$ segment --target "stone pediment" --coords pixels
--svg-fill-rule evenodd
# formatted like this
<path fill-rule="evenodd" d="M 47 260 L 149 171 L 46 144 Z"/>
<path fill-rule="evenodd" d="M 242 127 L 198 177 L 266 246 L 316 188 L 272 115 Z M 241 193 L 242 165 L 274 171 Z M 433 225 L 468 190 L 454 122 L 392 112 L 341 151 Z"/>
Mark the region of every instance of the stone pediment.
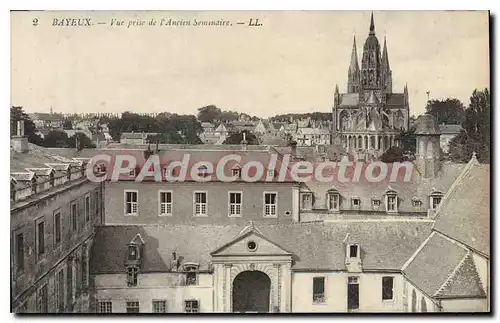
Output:
<path fill-rule="evenodd" d="M 263 235 L 256 229 L 253 229 L 249 231 L 241 234 L 221 247 L 211 253 L 212 256 L 271 256 L 269 255 L 278 256 L 290 256 L 293 254 L 277 244 L 273 242 Z"/>

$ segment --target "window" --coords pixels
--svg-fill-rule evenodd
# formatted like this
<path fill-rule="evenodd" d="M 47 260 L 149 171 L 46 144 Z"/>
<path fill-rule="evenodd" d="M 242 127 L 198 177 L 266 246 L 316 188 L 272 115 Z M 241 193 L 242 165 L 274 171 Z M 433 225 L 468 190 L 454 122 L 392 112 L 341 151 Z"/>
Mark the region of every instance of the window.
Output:
<path fill-rule="evenodd" d="M 242 202 L 242 193 L 240 192 L 229 192 L 229 216 L 241 216 Z"/>
<path fill-rule="evenodd" d="M 16 257 L 16 264 L 18 273 L 20 273 L 24 271 L 24 237 L 23 233 L 17 233 L 15 237 Z"/>
<path fill-rule="evenodd" d="M 422 205 L 422 201 L 418 199 L 413 199 L 412 201 L 412 205 L 414 208 L 419 210 L 420 208 L 421 210 Z"/>
<path fill-rule="evenodd" d="M 337 193 L 330 192 L 328 195 L 328 209 L 331 211 L 338 211 L 339 209 L 340 195 Z"/>
<path fill-rule="evenodd" d="M 198 216 L 203 215 L 207 215 L 207 193 L 205 192 L 195 192 L 195 215 Z"/>
<path fill-rule="evenodd" d="M 432 211 L 433 210 L 437 210 L 438 207 L 442 200 L 442 194 L 434 194 L 429 198 L 431 199 L 430 203 Z"/>
<path fill-rule="evenodd" d="M 349 257 L 352 258 L 357 258 L 358 256 L 358 245 L 350 245 L 349 248 Z"/>
<path fill-rule="evenodd" d="M 128 215 L 137 215 L 138 209 L 138 192 L 136 191 L 125 191 L 125 214 Z"/>
<path fill-rule="evenodd" d="M 361 202 L 360 203 L 360 199 L 357 197 L 353 197 L 352 200 L 353 207 L 359 207 Z"/>
<path fill-rule="evenodd" d="M 128 260 L 133 261 L 138 260 L 138 256 L 137 247 L 136 245 L 130 245 L 128 248 Z"/>
<path fill-rule="evenodd" d="M 209 175 L 207 167 L 204 165 L 203 165 L 198 168 L 198 176 L 203 177 L 205 177 Z"/>
<path fill-rule="evenodd" d="M 76 232 L 78 227 L 77 224 L 77 220 L 78 216 L 76 200 L 71 203 L 71 215 L 72 231 L 75 232 Z"/>
<path fill-rule="evenodd" d="M 55 289 L 56 303 L 56 311 L 60 312 L 60 313 L 64 311 L 64 269 L 61 269 L 56 275 L 54 280 L 55 286 L 54 291 Z"/>
<path fill-rule="evenodd" d="M 397 212 L 397 195 L 394 195 L 390 194 L 392 195 L 387 195 L 387 211 L 390 212 Z"/>
<path fill-rule="evenodd" d="M 273 169 L 268 169 L 267 172 L 267 178 L 274 178 L 276 174 L 275 170 Z"/>
<path fill-rule="evenodd" d="M 40 288 L 38 289 L 37 294 L 37 312 L 40 313 L 47 313 L 48 311 L 48 289 L 47 284 L 45 284 Z"/>
<path fill-rule="evenodd" d="M 359 307 L 359 284 L 358 277 L 348 277 L 348 288 L 347 293 L 348 291 L 347 298 L 348 306 L 348 310 L 358 309 Z"/>
<path fill-rule="evenodd" d="M 138 268 L 134 267 L 128 267 L 127 270 L 127 283 L 128 287 L 133 287 L 137 286 Z"/>
<path fill-rule="evenodd" d="M 39 258 L 43 256 L 45 252 L 45 224 L 42 220 L 42 222 L 38 222 L 36 226 L 36 230 L 37 244 L 36 243 L 37 249 L 37 254 Z"/>
<path fill-rule="evenodd" d="M 90 220 L 90 204 L 91 206 L 90 200 L 90 196 L 86 196 L 85 199 L 85 223 L 88 223 Z"/>
<path fill-rule="evenodd" d="M 186 300 L 185 303 L 185 312 L 188 313 L 199 313 L 199 304 L 198 300 Z"/>
<path fill-rule="evenodd" d="M 126 312 L 129 313 L 139 313 L 139 302 L 137 301 L 127 301 L 126 304 Z"/>
<path fill-rule="evenodd" d="M 241 169 L 237 167 L 238 168 L 233 168 L 232 171 L 232 176 L 235 177 L 240 177 L 241 175 Z"/>
<path fill-rule="evenodd" d="M 94 197 L 95 209 L 95 214 L 98 215 L 99 215 L 100 210 L 99 195 L 99 191 L 95 191 Z"/>
<path fill-rule="evenodd" d="M 325 278 L 323 277 L 314 277 L 313 280 L 313 303 L 324 303 L 326 302 L 325 295 Z"/>
<path fill-rule="evenodd" d="M 112 302 L 110 301 L 98 301 L 98 312 L 101 313 L 112 313 Z"/>
<path fill-rule="evenodd" d="M 267 216 L 276 216 L 277 214 L 277 193 L 264 193 L 264 215 Z"/>
<path fill-rule="evenodd" d="M 153 313 L 166 313 L 166 301 L 164 300 L 153 300 Z"/>
<path fill-rule="evenodd" d="M 172 215 L 172 192 L 168 191 L 160 191 L 160 199 L 159 212 L 160 216 Z"/>
<path fill-rule="evenodd" d="M 312 208 L 312 194 L 310 193 L 304 193 L 303 195 L 302 193 L 301 205 L 303 210 L 311 210 Z"/>
<path fill-rule="evenodd" d="M 382 300 L 392 300 L 393 298 L 393 287 L 394 277 L 382 277 Z"/>
<path fill-rule="evenodd" d="M 378 199 L 372 199 L 372 207 L 378 209 L 381 203 L 382 202 Z"/>
<path fill-rule="evenodd" d="M 83 245 L 82 246 L 82 251 L 81 268 L 81 272 L 82 276 L 81 279 L 81 283 L 82 287 L 87 287 L 88 264 L 87 245 L 85 244 Z"/>
<path fill-rule="evenodd" d="M 134 177 L 136 176 L 136 172 L 135 168 L 133 168 L 129 170 L 129 175 L 130 177 Z"/>
<path fill-rule="evenodd" d="M 59 212 L 54 215 L 54 241 L 55 245 L 58 245 L 61 241 L 61 233 L 62 229 L 61 222 L 61 215 Z"/>
<path fill-rule="evenodd" d="M 185 284 L 188 285 L 196 285 L 197 283 L 197 273 L 198 267 L 196 266 L 193 265 L 189 266 L 185 266 L 184 270 L 186 271 L 186 277 Z"/>

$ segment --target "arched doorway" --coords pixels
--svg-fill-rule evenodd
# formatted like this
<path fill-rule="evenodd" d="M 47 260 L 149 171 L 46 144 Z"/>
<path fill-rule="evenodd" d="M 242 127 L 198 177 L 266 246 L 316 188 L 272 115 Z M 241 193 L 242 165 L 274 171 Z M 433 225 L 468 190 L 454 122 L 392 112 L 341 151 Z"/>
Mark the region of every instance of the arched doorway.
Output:
<path fill-rule="evenodd" d="M 234 278 L 233 285 L 233 295 L 232 299 L 233 307 L 232 305 L 233 312 L 254 312 L 265 313 L 269 312 L 270 302 L 270 296 L 271 280 L 266 274 L 260 271 L 243 271 Z"/>

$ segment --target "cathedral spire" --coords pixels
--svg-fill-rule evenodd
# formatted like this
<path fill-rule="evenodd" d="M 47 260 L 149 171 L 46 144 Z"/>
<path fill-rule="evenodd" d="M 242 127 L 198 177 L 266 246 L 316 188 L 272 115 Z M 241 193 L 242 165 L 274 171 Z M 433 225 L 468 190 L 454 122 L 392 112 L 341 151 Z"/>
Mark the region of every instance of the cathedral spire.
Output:
<path fill-rule="evenodd" d="M 348 72 L 348 93 L 357 92 L 359 87 L 360 72 L 357 54 L 357 50 L 356 39 L 354 35 L 353 41 L 353 45 L 351 55 L 351 59 Z"/>
<path fill-rule="evenodd" d="M 388 56 L 387 46 L 386 42 L 386 38 L 384 35 L 384 43 L 382 57 L 382 63 L 386 70 L 387 71 L 391 70 L 390 69 L 389 61 Z"/>
<path fill-rule="evenodd" d="M 373 15 L 373 11 L 372 10 L 371 17 L 370 27 L 370 31 L 369 35 L 375 35 L 375 28 Z"/>

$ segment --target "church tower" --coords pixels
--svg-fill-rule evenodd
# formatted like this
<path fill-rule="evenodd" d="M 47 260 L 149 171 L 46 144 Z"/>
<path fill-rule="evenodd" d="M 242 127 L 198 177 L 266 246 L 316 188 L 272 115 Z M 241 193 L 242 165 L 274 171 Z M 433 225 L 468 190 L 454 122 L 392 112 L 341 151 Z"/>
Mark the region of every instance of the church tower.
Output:
<path fill-rule="evenodd" d="M 361 90 L 380 90 L 382 87 L 382 62 L 381 58 L 380 45 L 378 40 L 375 34 L 375 28 L 373 16 L 372 12 L 371 18 L 369 35 L 365 42 L 363 49 L 362 63 L 361 70 Z"/>
<path fill-rule="evenodd" d="M 350 93 L 357 93 L 359 90 L 360 76 L 360 72 L 359 68 L 356 44 L 356 38 L 354 37 L 350 64 L 348 72 L 348 81 L 347 92 Z"/>
<path fill-rule="evenodd" d="M 386 93 L 392 93 L 392 72 L 390 68 L 386 40 L 385 36 L 384 38 L 384 44 L 382 56 L 382 65 L 381 63 L 382 71 L 382 84 L 384 88 Z"/>

